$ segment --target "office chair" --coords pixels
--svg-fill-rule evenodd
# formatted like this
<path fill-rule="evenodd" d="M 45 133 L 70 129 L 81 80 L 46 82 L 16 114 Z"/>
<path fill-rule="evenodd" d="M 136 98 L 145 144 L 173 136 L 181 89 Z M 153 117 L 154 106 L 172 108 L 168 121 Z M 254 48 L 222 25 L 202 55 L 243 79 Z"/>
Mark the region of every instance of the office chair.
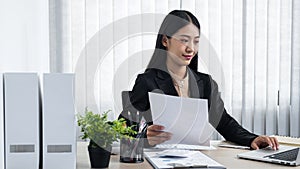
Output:
<path fill-rule="evenodd" d="M 136 130 L 137 132 L 138 128 L 137 128 L 139 121 L 140 123 L 141 117 L 140 112 L 137 111 L 131 103 L 130 100 L 130 92 L 132 91 L 122 91 L 121 93 L 122 101 L 122 105 L 123 109 L 120 115 L 119 114 L 119 118 L 124 118 L 126 121 L 126 125 L 129 126 L 135 125 L 134 130 Z"/>

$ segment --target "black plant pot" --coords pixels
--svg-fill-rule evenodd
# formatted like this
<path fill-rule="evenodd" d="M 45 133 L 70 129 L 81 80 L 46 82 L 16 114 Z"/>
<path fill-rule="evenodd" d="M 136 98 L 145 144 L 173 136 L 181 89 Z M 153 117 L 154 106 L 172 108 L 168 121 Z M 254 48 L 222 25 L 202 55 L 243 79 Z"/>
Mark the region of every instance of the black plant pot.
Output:
<path fill-rule="evenodd" d="M 107 168 L 109 166 L 111 151 L 112 147 L 111 146 L 104 149 L 101 147 L 94 148 L 89 146 L 88 148 L 90 160 L 91 168 Z"/>

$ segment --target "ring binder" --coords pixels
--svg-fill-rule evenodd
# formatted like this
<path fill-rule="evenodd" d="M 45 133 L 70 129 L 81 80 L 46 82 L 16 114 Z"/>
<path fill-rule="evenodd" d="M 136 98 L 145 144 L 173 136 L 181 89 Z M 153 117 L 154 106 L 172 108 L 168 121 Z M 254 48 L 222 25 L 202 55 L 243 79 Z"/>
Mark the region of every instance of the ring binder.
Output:
<path fill-rule="evenodd" d="M 74 92 L 74 74 L 58 73 L 49 73 L 43 75 L 43 91 L 42 95 L 43 101 L 43 156 L 43 169 L 76 169 L 76 128 Z"/>
<path fill-rule="evenodd" d="M 4 148 L 5 144 L 4 143 L 4 117 L 3 100 L 3 89 L 4 91 L 3 84 L 3 75 L 4 74 L 0 73 L 0 115 L 1 113 L 0 118 L 0 168 L 3 168 L 4 169 Z"/>
<path fill-rule="evenodd" d="M 40 126 L 39 119 L 40 115 L 39 104 L 39 84 L 38 75 L 35 73 L 4 73 L 4 91 L 5 123 L 5 168 L 10 169 L 25 169 L 23 168 L 38 169 L 39 167 L 39 159 L 40 155 L 39 148 L 40 141 L 39 138 Z"/>

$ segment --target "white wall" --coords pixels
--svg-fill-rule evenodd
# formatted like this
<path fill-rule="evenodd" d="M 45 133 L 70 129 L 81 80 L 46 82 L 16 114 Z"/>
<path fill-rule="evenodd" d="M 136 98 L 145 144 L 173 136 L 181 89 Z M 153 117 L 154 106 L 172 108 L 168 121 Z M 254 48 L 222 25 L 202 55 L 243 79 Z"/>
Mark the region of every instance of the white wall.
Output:
<path fill-rule="evenodd" d="M 47 0 L 25 0 L 27 1 L 19 0 L 1 0 L 0 3 L 0 72 L 22 71 L 22 72 L 26 71 L 37 72 L 49 72 L 49 7 Z"/>

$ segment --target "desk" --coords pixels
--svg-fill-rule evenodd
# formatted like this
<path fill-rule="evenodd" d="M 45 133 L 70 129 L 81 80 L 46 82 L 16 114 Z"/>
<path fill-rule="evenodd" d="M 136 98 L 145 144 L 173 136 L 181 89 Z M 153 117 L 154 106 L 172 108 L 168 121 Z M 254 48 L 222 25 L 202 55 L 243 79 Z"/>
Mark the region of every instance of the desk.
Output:
<path fill-rule="evenodd" d="M 273 164 L 267 163 L 248 160 L 240 159 L 237 158 L 236 155 L 243 152 L 250 151 L 248 150 L 235 149 L 229 148 L 225 148 L 217 147 L 218 144 L 220 144 L 220 141 L 211 141 L 211 144 L 217 148 L 218 149 L 214 150 L 202 151 L 202 152 L 223 165 L 228 169 L 247 169 L 251 168 L 256 169 L 271 169 L 275 168 L 286 169 L 300 169 L 300 166 L 296 167 L 292 167 Z M 153 168 L 148 162 L 146 159 L 143 163 L 134 164 L 122 163 L 119 162 L 119 155 L 112 155 L 110 160 L 109 169 L 151 169 Z M 90 169 L 89 156 L 88 158 L 87 143 L 85 142 L 78 142 L 77 145 L 77 169 Z"/>

